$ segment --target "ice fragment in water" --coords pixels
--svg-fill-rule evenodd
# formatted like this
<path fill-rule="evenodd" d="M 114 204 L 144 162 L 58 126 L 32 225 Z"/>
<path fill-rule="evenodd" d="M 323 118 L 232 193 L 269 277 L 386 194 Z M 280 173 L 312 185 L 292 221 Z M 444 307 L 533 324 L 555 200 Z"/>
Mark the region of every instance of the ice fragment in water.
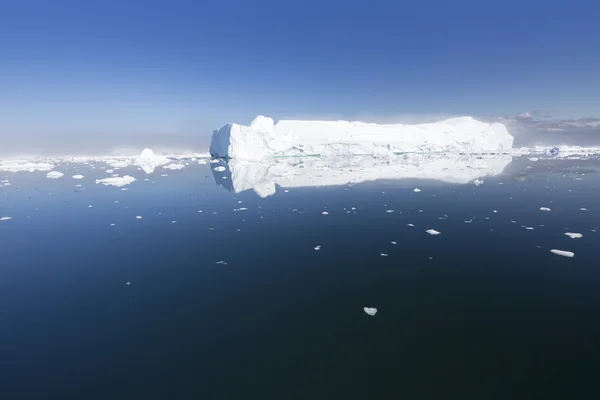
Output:
<path fill-rule="evenodd" d="M 46 177 L 50 179 L 58 179 L 64 176 L 64 174 L 60 172 L 56 171 L 52 171 L 47 173 Z"/>
<path fill-rule="evenodd" d="M 551 211 L 551 209 L 547 207 L 540 207 L 540 211 Z"/>
<path fill-rule="evenodd" d="M 580 238 L 582 238 L 583 235 L 580 233 L 578 233 L 566 232 L 565 235 L 568 236 L 573 239 Z"/>
<path fill-rule="evenodd" d="M 5 217 L 1 217 L 0 220 L 1 221 L 5 221 L 13 219 L 11 218 L 13 217 L 6 216 Z"/>
<path fill-rule="evenodd" d="M 433 229 L 429 229 L 425 231 L 427 232 L 425 233 L 427 233 L 431 235 L 438 235 L 442 232 L 437 231 Z"/>
<path fill-rule="evenodd" d="M 137 179 L 133 177 L 128 175 L 126 175 L 122 177 L 113 177 L 101 179 L 96 179 L 96 184 L 102 184 L 106 186 L 122 187 L 130 184 L 135 181 Z"/>
<path fill-rule="evenodd" d="M 82 175 L 75 175 L 71 177 L 74 179 L 79 180 L 80 180 L 84 178 L 84 176 Z"/>
<path fill-rule="evenodd" d="M 378 311 L 377 308 L 368 307 L 364 307 L 363 309 L 365 313 L 369 315 L 370 316 L 375 316 L 375 315 L 377 312 Z"/>
<path fill-rule="evenodd" d="M 314 247 L 314 249 L 315 251 L 319 251 L 321 249 L 321 245 L 318 245 Z"/>
<path fill-rule="evenodd" d="M 420 190 L 422 189 L 416 188 L 412 190 L 414 191 L 413 192 L 417 193 L 422 191 Z"/>
<path fill-rule="evenodd" d="M 327 215 L 330 214 L 326 211 L 324 211 L 320 214 L 325 215 Z"/>
<path fill-rule="evenodd" d="M 550 251 L 555 254 L 560 256 L 567 257 L 571 258 L 574 257 L 574 253 L 569 251 L 560 250 L 556 249 L 551 249 Z"/>
<path fill-rule="evenodd" d="M 142 216 L 136 216 L 136 219 L 142 219 Z"/>
<path fill-rule="evenodd" d="M 475 179 L 473 182 L 474 185 L 477 186 L 481 185 L 485 182 L 484 181 L 479 179 Z"/>
<path fill-rule="evenodd" d="M 217 166 L 219 167 L 215 167 L 214 170 L 218 172 L 222 172 L 226 170 L 227 169 L 223 166 Z"/>

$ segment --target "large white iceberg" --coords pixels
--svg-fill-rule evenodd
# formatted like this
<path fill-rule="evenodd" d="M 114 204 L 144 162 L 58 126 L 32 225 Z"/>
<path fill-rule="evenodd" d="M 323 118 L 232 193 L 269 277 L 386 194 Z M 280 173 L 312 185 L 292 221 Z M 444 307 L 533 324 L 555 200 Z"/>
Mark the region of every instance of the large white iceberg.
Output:
<path fill-rule="evenodd" d="M 309 156 L 374 155 L 383 156 L 387 153 L 422 152 L 456 152 L 465 153 L 506 152 L 512 148 L 513 138 L 503 124 L 482 122 L 469 117 L 453 118 L 438 122 L 409 125 L 401 124 L 382 124 L 341 121 L 314 121 L 282 120 L 275 124 L 272 118 L 259 116 L 248 126 L 229 124 L 213 132 L 210 148 L 210 152 L 213 157 L 221 157 L 245 159 L 258 159 L 270 156 Z"/>

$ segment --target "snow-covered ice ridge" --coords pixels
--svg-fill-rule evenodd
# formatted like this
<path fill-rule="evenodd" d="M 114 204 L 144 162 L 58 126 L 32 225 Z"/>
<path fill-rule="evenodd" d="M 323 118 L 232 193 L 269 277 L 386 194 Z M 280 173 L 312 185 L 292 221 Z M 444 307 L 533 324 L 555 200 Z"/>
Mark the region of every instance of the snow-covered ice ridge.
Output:
<path fill-rule="evenodd" d="M 460 184 L 467 184 L 481 177 L 500 175 L 512 160 L 512 156 L 504 154 L 478 156 L 444 153 L 442 154 L 407 154 L 388 159 L 376 158 L 372 156 L 338 157 L 293 157 L 275 158 L 259 161 L 255 160 L 233 159 L 223 163 L 221 168 L 217 167 L 212 169 L 216 181 L 221 185 L 227 185 L 230 190 L 237 192 L 252 189 L 262 198 L 275 194 L 277 184 L 283 188 L 340 185 L 383 179 L 427 179 Z"/>
<path fill-rule="evenodd" d="M 503 124 L 482 122 L 469 117 L 453 118 L 438 122 L 409 125 L 403 124 L 382 124 L 342 121 L 315 121 L 281 120 L 275 124 L 272 118 L 257 116 L 248 127 L 237 124 L 229 124 L 213 132 L 210 148 L 210 152 L 213 157 L 248 159 L 258 159 L 271 156 L 316 156 L 383 155 L 390 153 L 414 152 L 418 153 L 431 152 L 480 153 L 493 152 L 507 152 L 512 148 L 513 138 Z"/>

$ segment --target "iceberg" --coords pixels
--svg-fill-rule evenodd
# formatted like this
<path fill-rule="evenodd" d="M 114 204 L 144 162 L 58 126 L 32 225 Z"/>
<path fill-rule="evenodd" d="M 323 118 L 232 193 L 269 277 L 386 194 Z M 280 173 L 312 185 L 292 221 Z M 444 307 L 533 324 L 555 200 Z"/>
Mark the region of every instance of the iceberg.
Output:
<path fill-rule="evenodd" d="M 371 156 L 339 157 L 310 157 L 276 158 L 261 161 L 237 159 L 229 160 L 219 168 L 211 169 L 216 184 L 236 193 L 252 189 L 262 198 L 276 194 L 276 184 L 284 188 L 345 185 L 384 179 L 413 179 L 432 180 L 458 184 L 467 184 L 478 178 L 500 175 L 512 160 L 512 156 L 503 154 L 482 156 L 451 154 L 405 154 L 393 160 L 378 159 Z"/>
<path fill-rule="evenodd" d="M 210 148 L 210 156 L 220 158 L 258 159 L 265 157 L 373 155 L 386 158 L 389 154 L 411 152 L 446 152 L 469 153 L 507 152 L 512 148 L 513 138 L 503 124 L 482 122 L 469 117 L 453 118 L 438 122 L 409 125 L 403 124 L 382 124 L 342 121 L 317 121 L 281 120 L 275 124 L 273 119 L 258 115 L 248 127 L 237 124 L 228 124 L 213 132 Z"/>

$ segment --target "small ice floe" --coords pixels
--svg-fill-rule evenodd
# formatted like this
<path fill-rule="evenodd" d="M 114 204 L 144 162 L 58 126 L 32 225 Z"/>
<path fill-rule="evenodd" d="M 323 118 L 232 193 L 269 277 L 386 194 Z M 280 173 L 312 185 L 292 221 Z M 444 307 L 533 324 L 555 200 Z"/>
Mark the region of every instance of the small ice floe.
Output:
<path fill-rule="evenodd" d="M 391 209 L 388 210 L 385 210 L 386 213 L 392 213 L 395 211 Z"/>
<path fill-rule="evenodd" d="M 319 251 L 321 249 L 321 245 L 318 245 L 314 247 L 314 249 L 315 251 Z"/>
<path fill-rule="evenodd" d="M 468 224 L 472 223 L 472 219 L 468 220 L 465 220 L 464 223 L 468 223 Z"/>
<path fill-rule="evenodd" d="M 476 186 L 482 185 L 484 182 L 485 181 L 478 179 L 474 179 L 472 183 Z"/>
<path fill-rule="evenodd" d="M 127 286 L 130 286 L 131 284 L 130 280 L 129 282 L 128 280 L 126 283 Z"/>
<path fill-rule="evenodd" d="M 94 206 L 92 205 L 88 205 L 88 208 L 92 208 Z"/>
<path fill-rule="evenodd" d="M 414 227 L 414 224 L 410 223 L 408 224 L 407 225 L 407 226 L 412 227 Z"/>
<path fill-rule="evenodd" d="M 64 174 L 58 171 L 51 171 L 47 173 L 46 177 L 49 179 L 58 179 L 64 176 Z"/>
<path fill-rule="evenodd" d="M 217 166 L 219 167 L 215 167 L 214 170 L 218 172 L 222 172 L 226 170 L 227 169 L 223 166 Z"/>
<path fill-rule="evenodd" d="M 565 232 L 565 235 L 573 239 L 581 238 L 584 236 L 580 233 Z"/>
<path fill-rule="evenodd" d="M 85 177 L 82 175 L 78 175 L 80 174 L 72 176 L 72 179 L 79 180 L 83 179 Z"/>
<path fill-rule="evenodd" d="M 111 223 L 110 226 L 115 226 L 116 224 L 115 223 Z"/>
<path fill-rule="evenodd" d="M 102 184 L 106 186 L 122 187 L 130 184 L 137 180 L 133 177 L 128 175 L 126 175 L 122 177 L 113 177 L 101 179 L 96 179 L 96 184 Z"/>
<path fill-rule="evenodd" d="M 533 227 L 529 227 L 525 226 L 525 229 L 528 230 L 534 230 L 534 228 Z"/>
<path fill-rule="evenodd" d="M 366 314 L 370 316 L 375 316 L 375 315 L 377 312 L 378 311 L 377 308 L 368 307 L 364 307 L 363 309 Z"/>
<path fill-rule="evenodd" d="M 392 241 L 391 244 L 396 245 L 397 243 L 398 242 Z"/>
<path fill-rule="evenodd" d="M 540 207 L 540 211 L 551 211 L 551 209 L 547 207 Z"/>
<path fill-rule="evenodd" d="M 442 232 L 437 231 L 433 229 L 429 229 L 425 231 L 427 232 L 425 233 L 427 233 L 431 235 L 438 235 Z"/>
<path fill-rule="evenodd" d="M 185 166 L 184 164 L 169 164 L 162 167 L 163 169 L 174 170 L 180 170 L 186 167 Z"/>
<path fill-rule="evenodd" d="M 142 219 L 142 216 L 137 216 L 134 218 L 138 219 Z"/>
<path fill-rule="evenodd" d="M 581 211 L 587 211 L 587 208 L 580 208 Z"/>
<path fill-rule="evenodd" d="M 287 190 L 284 190 L 285 193 L 289 193 L 289 190 L 285 189 Z"/>
<path fill-rule="evenodd" d="M 221 161 L 219 159 L 212 159 L 209 161 L 211 164 L 218 163 Z"/>
<path fill-rule="evenodd" d="M 325 215 L 327 215 L 330 214 L 326 211 L 324 211 L 320 214 Z"/>
<path fill-rule="evenodd" d="M 115 173 L 114 172 L 114 170 L 112 169 L 107 169 L 105 172 L 109 174 Z"/>
<path fill-rule="evenodd" d="M 535 162 L 539 160 L 540 159 L 536 157 L 532 157 L 528 159 L 530 160 L 529 161 Z"/>
<path fill-rule="evenodd" d="M 216 264 L 221 265 L 227 265 L 227 262 L 223 261 L 217 261 Z"/>
<path fill-rule="evenodd" d="M 412 190 L 414 191 L 413 192 L 417 193 L 422 191 L 420 190 L 422 189 L 416 188 Z"/>
<path fill-rule="evenodd" d="M 493 213 L 497 213 L 498 211 L 497 210 L 493 210 Z"/>
<path fill-rule="evenodd" d="M 235 209 L 233 209 L 234 212 L 241 211 L 249 210 L 247 209 L 249 208 L 242 207 L 241 208 Z"/>
<path fill-rule="evenodd" d="M 178 221 L 174 220 L 170 222 L 172 223 L 173 224 L 174 224 Z"/>
<path fill-rule="evenodd" d="M 5 216 L 4 217 L 0 217 L 0 221 L 5 221 L 13 219 L 11 218 L 13 217 Z"/>
<path fill-rule="evenodd" d="M 574 253 L 569 251 L 560 250 L 556 249 L 551 249 L 550 251 L 554 254 L 565 257 L 569 257 L 570 258 L 574 257 Z"/>
<path fill-rule="evenodd" d="M 380 253 L 380 256 L 385 257 L 387 257 L 389 255 L 385 253 Z"/>

